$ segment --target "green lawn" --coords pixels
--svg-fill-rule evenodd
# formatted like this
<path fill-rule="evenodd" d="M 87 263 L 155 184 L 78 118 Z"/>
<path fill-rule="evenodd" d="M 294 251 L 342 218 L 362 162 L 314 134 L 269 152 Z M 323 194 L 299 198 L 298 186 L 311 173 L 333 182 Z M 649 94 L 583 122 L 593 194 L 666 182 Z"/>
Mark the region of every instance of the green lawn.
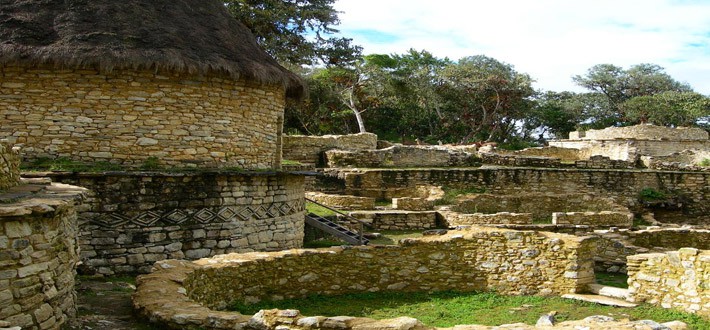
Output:
<path fill-rule="evenodd" d="M 553 297 L 517 296 L 504 296 L 491 293 L 468 293 L 442 292 L 430 294 L 420 293 L 378 292 L 380 293 L 362 293 L 339 296 L 312 296 L 304 299 L 264 302 L 253 305 L 234 304 L 230 309 L 246 314 L 252 314 L 262 309 L 299 309 L 303 315 L 337 316 L 342 315 L 380 319 L 394 318 L 401 316 L 410 316 L 418 319 L 428 326 L 449 327 L 459 324 L 472 324 L 495 325 L 522 322 L 533 326 L 539 317 L 551 311 L 557 311 L 556 319 L 560 321 L 581 319 L 593 315 L 608 315 L 618 319 L 626 318 L 634 320 L 649 319 L 661 322 L 680 320 L 689 324 L 692 329 L 710 329 L 710 320 L 703 319 L 696 315 L 644 305 L 634 308 L 619 308 Z"/>

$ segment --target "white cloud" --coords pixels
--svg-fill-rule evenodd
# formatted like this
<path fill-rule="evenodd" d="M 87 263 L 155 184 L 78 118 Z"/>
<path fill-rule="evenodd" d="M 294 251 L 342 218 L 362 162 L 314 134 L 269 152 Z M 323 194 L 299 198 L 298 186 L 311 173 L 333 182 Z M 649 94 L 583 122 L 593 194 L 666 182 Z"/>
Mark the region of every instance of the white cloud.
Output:
<path fill-rule="evenodd" d="M 427 50 L 439 57 L 448 57 L 455 60 L 465 56 L 483 54 L 514 65 L 518 71 L 527 73 L 537 80 L 536 87 L 548 90 L 581 90 L 570 81 L 573 75 L 585 73 L 588 68 L 596 64 L 609 63 L 625 67 L 639 63 L 653 63 L 661 65 L 677 80 L 688 82 L 698 92 L 710 95 L 710 1 L 648 0 L 602 0 L 590 1 L 568 0 L 502 0 L 494 1 L 436 0 L 337 0 L 335 6 L 340 12 L 342 34 L 365 48 L 365 53 L 403 53 L 410 48 Z M 380 31 L 397 38 L 375 39 L 369 40 L 363 30 Z"/>

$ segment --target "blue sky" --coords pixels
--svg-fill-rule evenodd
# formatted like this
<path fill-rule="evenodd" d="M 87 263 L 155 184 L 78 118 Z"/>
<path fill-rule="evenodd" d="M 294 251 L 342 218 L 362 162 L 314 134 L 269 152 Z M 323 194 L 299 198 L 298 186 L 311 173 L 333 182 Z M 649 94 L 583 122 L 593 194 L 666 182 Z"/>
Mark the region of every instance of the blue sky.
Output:
<path fill-rule="evenodd" d="M 335 7 L 340 13 L 341 24 L 337 27 L 343 36 L 352 38 L 354 43 L 364 47 L 364 53 L 404 53 L 409 49 L 426 50 L 438 57 L 448 57 L 453 60 L 466 56 L 482 54 L 513 65 L 517 71 L 528 73 L 536 80 L 535 87 L 544 90 L 565 91 L 583 91 L 570 80 L 573 75 L 585 73 L 594 64 L 609 63 L 626 68 L 637 63 L 652 63 L 660 65 L 677 80 L 688 83 L 699 93 L 710 95 L 710 0 L 440 0 L 336 0 Z"/>

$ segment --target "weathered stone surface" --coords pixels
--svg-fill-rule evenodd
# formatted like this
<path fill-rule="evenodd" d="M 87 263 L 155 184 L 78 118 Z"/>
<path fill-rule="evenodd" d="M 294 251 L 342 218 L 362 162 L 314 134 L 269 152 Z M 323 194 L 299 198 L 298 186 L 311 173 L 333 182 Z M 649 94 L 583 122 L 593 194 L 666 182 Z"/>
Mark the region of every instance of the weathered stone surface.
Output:
<path fill-rule="evenodd" d="M 426 229 L 438 228 L 438 213 L 435 211 L 412 211 L 390 210 L 383 210 L 381 211 L 358 211 L 350 212 L 349 215 L 356 218 L 365 223 L 370 225 L 371 228 L 377 230 L 403 230 Z M 351 223 L 351 225 L 357 225 L 357 223 Z"/>
<path fill-rule="evenodd" d="M 373 168 L 394 167 L 436 167 L 459 166 L 477 166 L 482 163 L 475 151 L 475 147 L 463 146 L 414 146 L 397 144 L 384 149 L 372 150 L 341 150 L 337 149 L 325 151 L 325 159 L 327 167 L 369 167 Z"/>
<path fill-rule="evenodd" d="M 7 189 L 18 185 L 20 181 L 20 172 L 19 167 L 20 163 L 20 159 L 18 151 L 13 149 L 6 141 L 0 139 L 0 192 Z"/>
<path fill-rule="evenodd" d="M 706 284 L 710 283 L 710 251 L 691 248 L 681 248 L 680 250 L 663 253 L 654 253 L 633 255 L 627 258 L 629 293 L 628 301 L 637 302 L 646 302 L 666 308 L 672 308 L 699 314 L 706 317 L 710 315 L 710 287 Z"/>
<path fill-rule="evenodd" d="M 215 77 L 184 74 L 159 75 L 152 71 L 115 70 L 102 73 L 87 68 L 59 71 L 50 66 L 31 69 L 4 65 L 2 95 L 23 97 L 0 97 L 0 137 L 22 148 L 24 157 L 31 160 L 40 157 L 66 157 L 80 161 L 93 162 L 98 160 L 138 167 L 156 158 L 160 165 L 175 167 L 237 167 L 247 169 L 279 169 L 281 162 L 281 143 L 283 112 L 285 101 L 283 87 Z"/>
<path fill-rule="evenodd" d="M 401 197 L 397 198 L 392 198 L 392 207 L 399 210 L 418 211 L 429 211 L 434 209 L 434 201 L 424 198 L 410 197 Z"/>
<path fill-rule="evenodd" d="M 358 133 L 360 134 L 342 135 L 308 136 L 292 135 L 287 135 L 283 137 L 283 159 L 291 160 L 309 164 L 320 164 L 323 154 L 327 150 L 335 149 L 348 150 L 371 150 L 377 148 L 377 135 L 370 133 Z"/>
<path fill-rule="evenodd" d="M 599 212 L 552 212 L 552 224 L 559 224 L 582 225 L 588 225 L 592 227 L 623 227 L 628 228 L 633 225 L 633 214 L 628 212 L 603 211 Z"/>
<path fill-rule="evenodd" d="M 306 192 L 306 198 L 313 200 L 317 202 L 337 209 L 352 210 L 370 210 L 375 208 L 375 198 L 346 195 L 337 195 L 314 192 Z"/>
<path fill-rule="evenodd" d="M 198 266 L 186 279 L 184 284 L 190 297 L 210 306 L 218 306 L 219 302 L 249 299 L 268 299 L 272 295 L 289 298 L 310 294 L 341 294 L 364 291 L 389 290 L 422 291 L 458 290 L 463 291 L 493 289 L 504 294 L 548 294 L 574 292 L 586 288 L 587 284 L 593 282 L 593 241 L 586 238 L 546 233 L 506 231 L 481 227 L 464 231 L 449 232 L 445 235 L 402 241 L 399 246 L 336 248 L 320 250 L 296 250 L 281 252 L 221 255 L 193 262 Z M 561 276 L 567 272 L 575 272 L 575 276 Z M 228 293 L 223 287 L 233 288 Z M 518 260 L 527 261 L 519 265 Z"/>
<path fill-rule="evenodd" d="M 13 201 L 1 204 L 0 209 L 12 209 L 16 212 L 0 212 L 0 307 L 0 322 L 9 327 L 16 326 L 25 329 L 59 329 L 67 318 L 74 316 L 76 312 L 74 286 L 75 269 L 78 261 L 77 226 L 77 208 L 86 193 L 86 189 L 58 184 L 48 185 L 44 182 L 37 186 L 16 186 L 9 189 L 6 194 L 17 196 Z"/>
<path fill-rule="evenodd" d="M 82 253 L 82 272 L 109 275 L 123 273 L 145 273 L 156 260 L 179 258 L 197 259 L 222 253 L 275 250 L 302 247 L 304 232 L 304 205 L 303 176 L 265 172 L 206 171 L 194 173 L 158 173 L 124 172 L 67 174 L 47 173 L 55 180 L 87 187 L 90 191 L 85 206 L 86 210 L 79 213 L 79 241 Z"/>

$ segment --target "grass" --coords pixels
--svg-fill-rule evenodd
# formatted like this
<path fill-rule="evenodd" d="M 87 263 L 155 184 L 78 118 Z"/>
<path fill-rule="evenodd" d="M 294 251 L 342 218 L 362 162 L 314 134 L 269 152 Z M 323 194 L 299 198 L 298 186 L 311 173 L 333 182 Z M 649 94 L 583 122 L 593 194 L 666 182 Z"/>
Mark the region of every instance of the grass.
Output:
<path fill-rule="evenodd" d="M 299 166 L 304 165 L 301 162 L 290 160 L 283 159 L 281 162 L 282 166 L 283 165 L 289 166 L 287 165 L 295 166 Z"/>
<path fill-rule="evenodd" d="M 470 187 L 461 189 L 458 188 L 444 187 L 444 196 L 440 199 L 435 202 L 435 204 L 440 205 L 450 205 L 455 203 L 457 197 L 463 195 L 467 194 L 480 193 L 485 193 L 485 188 L 474 187 Z"/>
<path fill-rule="evenodd" d="M 696 315 L 644 305 L 630 309 L 625 309 L 554 297 L 520 296 L 505 296 L 492 293 L 467 293 L 447 292 L 427 293 L 409 292 L 405 294 L 398 292 L 380 292 L 376 293 L 360 293 L 337 296 L 314 295 L 303 299 L 295 299 L 260 303 L 252 305 L 234 304 L 229 308 L 244 314 L 252 314 L 262 309 L 299 309 L 303 315 L 337 316 L 342 315 L 380 319 L 385 319 L 406 316 L 417 318 L 427 326 L 450 327 L 460 324 L 473 324 L 496 325 L 522 322 L 533 326 L 540 316 L 554 310 L 558 321 L 575 320 L 594 315 L 608 315 L 618 319 L 626 318 L 634 320 L 651 319 L 660 322 L 680 320 L 689 324 L 692 329 L 710 329 L 710 322 Z"/>
<path fill-rule="evenodd" d="M 699 162 L 699 166 L 706 167 L 710 167 L 710 158 L 705 158 Z"/>
<path fill-rule="evenodd" d="M 627 284 L 628 277 L 626 274 L 618 273 L 599 272 L 595 272 L 596 283 L 608 286 L 616 287 L 621 288 L 628 288 L 628 282 Z"/>
<path fill-rule="evenodd" d="M 636 228 L 649 226 L 652 225 L 652 224 L 643 219 L 641 216 L 635 216 L 633 220 L 633 224 L 632 226 Z"/>
<path fill-rule="evenodd" d="M 82 172 L 94 172 L 113 171 L 117 171 L 123 168 L 119 165 L 101 161 L 92 163 L 85 163 L 72 160 L 65 157 L 61 157 L 56 159 L 44 158 L 39 158 L 29 163 L 24 163 L 21 165 L 21 169 L 27 171 L 59 171 Z"/>
<path fill-rule="evenodd" d="M 312 213 L 317 215 L 323 217 L 335 216 L 337 213 L 329 209 L 319 205 L 311 203 L 306 203 L 306 209 L 308 213 Z"/>

